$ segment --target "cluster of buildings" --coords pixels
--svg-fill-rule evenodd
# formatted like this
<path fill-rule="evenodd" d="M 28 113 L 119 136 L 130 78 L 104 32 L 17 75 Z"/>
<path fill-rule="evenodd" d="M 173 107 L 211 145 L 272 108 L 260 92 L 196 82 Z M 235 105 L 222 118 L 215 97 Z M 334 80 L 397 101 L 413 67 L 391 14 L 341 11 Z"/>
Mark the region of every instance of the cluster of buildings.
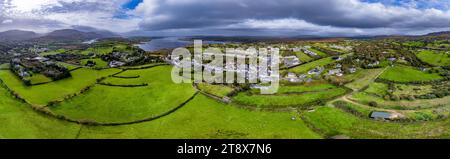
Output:
<path fill-rule="evenodd" d="M 298 76 L 294 73 L 288 73 L 285 77 L 284 79 L 287 81 L 291 82 L 292 83 L 308 82 L 311 82 L 312 80 L 312 78 L 307 78 L 309 77 L 305 74 L 302 74 Z"/>
<path fill-rule="evenodd" d="M 294 52 L 298 52 L 302 51 L 306 54 L 313 57 L 319 55 L 315 52 L 310 50 L 311 48 L 311 46 L 304 46 L 302 47 L 297 47 L 290 49 Z"/>
<path fill-rule="evenodd" d="M 284 78 L 284 80 L 294 83 L 307 82 L 311 82 L 313 79 L 310 77 L 319 76 L 325 71 L 325 68 L 323 67 L 318 66 L 314 68 L 310 70 L 309 70 L 307 74 L 300 74 L 298 77 L 296 74 L 291 72 L 287 74 Z M 328 70 L 328 75 L 333 76 L 341 77 L 344 76 L 344 72 L 341 64 L 337 64 L 335 68 Z M 352 67 L 353 68 L 349 68 L 348 71 L 350 73 L 354 73 L 358 70 L 356 68 Z"/>
<path fill-rule="evenodd" d="M 296 56 L 288 56 L 283 58 L 284 66 L 289 68 L 290 67 L 298 66 L 298 65 L 302 64 L 302 63 L 298 57 Z"/>
<path fill-rule="evenodd" d="M 308 74 L 311 75 L 319 75 L 326 69 L 324 67 L 318 66 L 308 71 Z"/>
<path fill-rule="evenodd" d="M 308 55 L 313 57 L 318 55 L 316 52 L 312 51 L 311 51 L 308 49 L 304 49 L 304 51 L 303 52 Z"/>
<path fill-rule="evenodd" d="M 373 62 L 375 63 L 371 63 L 366 66 L 370 67 L 374 67 L 379 65 L 381 63 L 378 61 Z"/>
<path fill-rule="evenodd" d="M 10 61 L 11 69 L 17 76 L 25 82 L 25 84 L 31 84 L 29 78 L 33 76 L 33 74 L 38 74 L 36 73 L 42 74 L 54 80 L 57 80 L 65 78 L 71 76 L 69 70 L 63 66 L 61 66 L 52 61 L 47 58 L 39 56 L 33 55 L 24 55 L 14 58 Z"/>
<path fill-rule="evenodd" d="M 271 70 L 271 66 L 275 65 L 278 66 L 277 62 L 280 60 L 274 60 L 271 55 L 264 57 L 256 57 L 255 62 L 256 60 L 268 62 L 265 68 L 260 67 L 256 61 L 255 63 L 247 62 L 246 59 L 250 61 L 249 56 L 255 52 L 239 51 L 235 51 L 237 52 L 224 54 L 204 53 L 203 52 L 203 56 L 207 55 L 208 56 L 223 56 L 223 61 L 217 64 L 211 63 L 206 63 L 203 61 L 199 61 L 193 57 L 189 63 L 184 63 L 183 60 L 178 57 L 170 60 L 169 62 L 173 65 L 177 67 L 183 68 L 195 66 L 201 66 L 204 71 L 211 71 L 209 72 L 215 71 L 224 72 L 231 73 L 229 72 L 235 73 L 239 76 L 243 77 L 247 80 L 252 81 L 258 80 L 262 82 L 269 82 L 273 81 L 273 78 L 278 78 L 278 70 Z M 237 58 L 237 61 L 243 61 L 243 63 L 239 63 L 226 61 L 227 57 Z M 291 63 L 296 65 L 300 62 L 297 57 L 297 59 L 293 59 L 294 61 L 297 60 L 297 62 Z"/>
<path fill-rule="evenodd" d="M 333 44 L 328 46 L 331 48 L 347 51 L 352 50 L 352 47 L 350 46 L 344 46 Z"/>
<path fill-rule="evenodd" d="M 163 62 L 162 58 L 158 56 L 149 56 L 145 54 L 142 52 L 134 53 L 118 52 L 114 52 L 110 54 L 102 55 L 101 57 L 104 61 L 108 61 L 108 66 L 112 68 L 118 67 L 126 65 L 130 66 L 151 63 Z"/>

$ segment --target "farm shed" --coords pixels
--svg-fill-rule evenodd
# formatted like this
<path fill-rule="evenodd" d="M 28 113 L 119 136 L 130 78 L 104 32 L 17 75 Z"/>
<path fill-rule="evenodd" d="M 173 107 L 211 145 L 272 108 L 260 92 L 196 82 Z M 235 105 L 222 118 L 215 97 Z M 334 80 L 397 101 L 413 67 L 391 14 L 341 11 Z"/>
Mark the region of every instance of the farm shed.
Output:
<path fill-rule="evenodd" d="M 372 112 L 370 116 L 370 118 L 376 119 L 391 120 L 395 118 L 396 116 L 391 113 L 387 112 Z"/>

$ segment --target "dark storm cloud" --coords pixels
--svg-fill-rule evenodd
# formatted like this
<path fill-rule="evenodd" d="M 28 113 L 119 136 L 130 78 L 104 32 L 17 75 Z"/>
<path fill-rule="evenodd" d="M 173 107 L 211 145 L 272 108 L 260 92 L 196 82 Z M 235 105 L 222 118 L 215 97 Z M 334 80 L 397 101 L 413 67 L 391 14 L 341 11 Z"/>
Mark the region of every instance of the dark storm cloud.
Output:
<path fill-rule="evenodd" d="M 45 12 L 54 13 L 61 13 L 77 11 L 98 11 L 100 10 L 107 11 L 112 9 L 109 7 L 98 7 L 106 5 L 101 1 L 97 2 L 91 1 L 93 2 L 85 2 L 81 1 L 77 2 L 76 1 L 72 2 L 67 2 L 61 1 L 58 6 L 53 6 L 49 7 L 44 10 Z"/>
<path fill-rule="evenodd" d="M 2 18 L 0 17 L 0 30 L 4 31 L 7 30 L 14 29 L 27 30 L 31 30 L 43 33 L 54 30 L 55 29 L 61 29 L 66 27 L 66 25 L 58 21 L 53 20 L 49 20 L 29 19 L 16 19 L 12 20 L 12 19 L 1 20 Z M 6 21 L 9 21 L 6 25 L 1 23 Z"/>
<path fill-rule="evenodd" d="M 262 1 L 250 0 L 227 0 L 216 0 L 202 1 L 188 0 L 179 2 L 155 1 L 158 6 L 152 14 L 154 16 L 164 16 L 160 19 L 154 18 L 150 15 L 146 15 L 146 20 L 141 23 L 141 27 L 147 30 L 170 29 L 189 28 L 210 27 L 228 25 L 238 23 L 248 19 L 268 20 L 288 18 L 293 18 L 307 21 L 307 22 L 323 26 L 328 26 L 352 28 L 363 28 L 400 27 L 450 27 L 450 18 L 448 13 L 434 13 L 430 11 L 426 11 L 401 7 L 387 7 L 381 4 L 374 4 L 364 3 L 353 0 L 343 0 L 339 1 L 333 0 L 266 0 Z"/>
<path fill-rule="evenodd" d="M 152 35 L 187 35 L 191 34 L 236 35 L 294 35 L 298 34 L 309 35 L 355 35 L 368 34 L 372 35 L 389 34 L 417 34 L 450 29 L 450 11 L 444 7 L 432 7 L 436 6 L 449 6 L 449 2 L 436 0 L 430 1 L 421 0 L 418 6 L 416 0 L 409 0 L 394 2 L 395 0 L 337 0 L 141 0 L 113 0 L 109 1 L 97 0 L 0 0 L 0 31 L 9 29 L 52 30 L 63 28 L 70 28 L 74 26 L 86 26 L 99 29 L 103 29 L 123 33 L 152 33 Z"/>

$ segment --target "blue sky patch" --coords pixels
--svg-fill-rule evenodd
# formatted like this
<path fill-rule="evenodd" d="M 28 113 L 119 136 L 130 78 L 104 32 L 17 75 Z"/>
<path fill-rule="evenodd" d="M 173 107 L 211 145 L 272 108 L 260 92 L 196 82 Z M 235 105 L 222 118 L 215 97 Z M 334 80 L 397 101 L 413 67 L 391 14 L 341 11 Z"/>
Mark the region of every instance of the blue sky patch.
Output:
<path fill-rule="evenodd" d="M 142 1 L 143 3 L 143 0 L 130 0 L 130 1 L 122 6 L 124 9 L 128 9 L 132 10 L 136 8 Z"/>

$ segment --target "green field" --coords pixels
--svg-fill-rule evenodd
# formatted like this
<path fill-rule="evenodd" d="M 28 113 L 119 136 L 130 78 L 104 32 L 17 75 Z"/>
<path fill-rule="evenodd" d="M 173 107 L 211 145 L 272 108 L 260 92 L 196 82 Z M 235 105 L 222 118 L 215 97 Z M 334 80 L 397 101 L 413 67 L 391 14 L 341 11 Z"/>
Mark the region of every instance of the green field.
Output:
<path fill-rule="evenodd" d="M 244 48 L 279 47 L 281 56 L 297 56 L 302 64 L 287 69 L 281 61 L 279 88 L 275 94 L 263 94 L 254 86 L 269 86 L 261 79 L 255 82 L 225 84 L 191 83 L 174 83 L 172 76 L 174 58 L 168 56 L 170 49 L 155 51 L 145 51 L 133 45 L 141 41 L 124 38 L 114 38 L 100 39 L 93 43 L 86 43 L 46 40 L 42 42 L 18 44 L 5 47 L 0 50 L 5 56 L 0 57 L 0 86 L 0 139 L 134 139 L 328 139 L 341 138 L 364 139 L 450 139 L 450 116 L 449 73 L 447 69 L 450 65 L 449 54 L 445 52 L 449 41 L 443 36 L 405 37 L 398 38 L 376 38 L 364 40 L 345 38 L 337 38 L 310 40 L 298 40 L 282 39 L 269 41 L 243 38 L 235 42 L 231 40 L 223 44 L 205 44 L 202 51 L 211 46 L 217 47 L 223 52 L 227 47 Z M 56 71 L 49 63 L 54 62 L 70 70 L 71 77 L 54 81 L 43 74 L 50 75 Z M 36 55 L 32 54 L 32 44 L 36 48 L 46 48 L 50 50 L 39 55 L 77 54 L 73 56 L 47 56 L 51 62 L 45 62 L 33 59 Z M 8 63 L 14 63 L 14 70 L 35 72 L 27 79 L 22 79 L 12 71 Z M 117 68 L 108 68 L 108 62 L 101 59 L 124 61 L 128 65 Z M 295 48 L 304 48 L 311 45 L 318 56 L 310 56 L 301 51 L 294 53 Z M 392 113 L 391 119 L 370 118 L 374 111 Z M 338 67 L 337 63 L 342 65 L 343 75 L 332 75 L 329 71 Z M 322 74 L 307 73 L 317 67 L 323 68 Z M 86 66 L 89 60 L 97 64 L 91 68 Z M 333 49 L 337 46 L 346 46 L 345 51 Z M 294 73 L 300 80 L 294 81 L 290 78 Z M 194 70 L 190 75 L 199 75 L 202 73 Z M 371 64 L 376 61 L 381 63 L 375 66 Z M 350 73 L 351 68 L 355 68 L 356 72 Z M 205 64 L 211 60 L 202 59 Z M 426 49 L 436 51 L 416 51 Z M 117 53 L 120 57 L 111 55 Z M 194 46 L 187 46 L 192 50 Z M 180 40 L 192 40 L 188 38 Z"/>
<path fill-rule="evenodd" d="M 320 82 L 316 83 L 314 83 L 301 85 L 285 86 L 281 86 L 278 90 L 277 94 L 291 94 L 308 92 L 312 92 L 325 91 L 331 89 L 337 88 L 337 87 L 331 84 L 324 83 Z"/>
<path fill-rule="evenodd" d="M 3 63 L 5 64 L 0 64 L 0 70 L 5 69 L 9 69 L 10 67 L 8 63 Z"/>
<path fill-rule="evenodd" d="M 395 82 L 413 82 L 422 81 L 439 80 L 443 78 L 437 74 L 432 74 L 427 72 L 421 71 L 412 67 L 401 65 L 397 65 L 393 67 L 389 67 L 380 77 L 382 79 Z"/>
<path fill-rule="evenodd" d="M 30 80 L 32 85 L 44 83 L 52 82 L 52 79 L 42 74 L 34 74 L 28 79 Z"/>
<path fill-rule="evenodd" d="M 237 96 L 233 97 L 233 101 L 239 104 L 244 105 L 266 108 L 292 107 L 307 106 L 312 106 L 304 104 L 309 104 L 313 102 L 324 101 L 345 94 L 347 90 L 343 88 L 335 88 L 333 89 L 329 89 L 325 91 L 303 93 L 301 94 L 291 94 L 293 95 L 285 94 L 267 95 L 251 94 L 248 92 L 240 92 Z"/>
<path fill-rule="evenodd" d="M 51 138 L 55 138 L 59 139 L 64 138 L 75 138 L 80 127 L 79 125 L 74 124 L 65 122 L 55 118 L 46 116 L 39 113 L 35 111 L 29 106 L 13 98 L 7 90 L 0 86 L 0 119 L 1 123 L 0 130 L 0 139 L 32 139 Z"/>
<path fill-rule="evenodd" d="M 72 99 L 51 107 L 51 110 L 58 114 L 64 115 L 72 119 L 96 121 L 103 123 L 114 123 L 129 122 L 154 117 L 167 112 L 175 108 L 187 100 L 194 95 L 195 91 L 190 84 L 176 84 L 171 81 L 170 66 L 161 66 L 146 70 L 126 71 L 141 75 L 140 79 L 150 84 L 149 86 L 143 87 L 134 87 L 132 88 L 97 85 L 87 92 Z"/>
<path fill-rule="evenodd" d="M 358 90 L 362 89 L 367 86 L 374 81 L 377 76 L 385 69 L 381 68 L 379 69 L 369 69 L 361 70 L 354 74 L 351 74 L 352 77 L 347 77 L 347 76 L 344 78 L 352 78 L 353 82 L 346 84 L 345 86 L 354 90 Z"/>
<path fill-rule="evenodd" d="M 54 55 L 64 53 L 67 51 L 64 49 L 57 49 L 59 50 L 55 50 L 44 52 L 40 54 L 41 56 Z"/>
<path fill-rule="evenodd" d="M 325 58 L 311 62 L 295 67 L 288 70 L 288 72 L 292 72 L 298 74 L 305 73 L 314 68 L 318 66 L 324 66 L 336 62 L 331 58 L 333 57 L 327 57 L 329 58 Z"/>
<path fill-rule="evenodd" d="M 435 66 L 450 66 L 450 54 L 446 53 L 439 53 L 432 51 L 422 51 L 418 53 L 417 56 L 419 59 L 425 62 Z"/>
<path fill-rule="evenodd" d="M 234 139 L 245 138 L 257 139 L 272 138 L 277 139 L 304 138 L 308 139 L 321 138 L 321 136 L 315 133 L 307 127 L 302 120 L 297 117 L 295 121 L 290 118 L 297 116 L 296 113 L 284 112 L 264 112 L 252 111 L 236 108 L 232 106 L 220 103 L 200 94 L 182 108 L 171 114 L 160 119 L 149 122 L 125 126 L 103 127 L 83 127 L 80 138 L 158 138 L 171 139 L 175 138 L 184 139 L 190 138 L 191 139 L 230 138 Z"/>
<path fill-rule="evenodd" d="M 378 107 L 383 108 L 389 109 L 404 110 L 409 110 L 429 108 L 437 107 L 445 105 L 449 105 L 448 100 L 450 100 L 450 96 L 447 96 L 443 98 L 431 99 L 419 99 L 412 101 L 405 100 L 395 101 L 386 100 L 381 97 L 374 96 L 370 94 L 364 92 L 360 92 L 355 94 L 351 97 L 351 98 L 360 103 L 368 105 L 370 101 L 371 102 L 376 102 L 378 103 Z"/>
<path fill-rule="evenodd" d="M 314 52 L 318 54 L 316 55 L 318 55 L 322 57 L 326 57 L 329 56 L 325 53 L 316 49 L 310 48 L 311 49 L 307 49 Z"/>
<path fill-rule="evenodd" d="M 211 94 L 215 96 L 223 98 L 224 97 L 231 93 L 234 89 L 230 87 L 222 85 L 215 85 L 203 83 L 199 83 L 201 84 L 198 84 L 198 88 L 206 93 Z"/>
<path fill-rule="evenodd" d="M 311 112 L 305 113 L 304 116 L 305 122 L 320 130 L 325 136 L 331 137 L 337 135 L 345 135 L 354 138 L 384 139 L 401 139 L 406 138 L 410 139 L 417 138 L 448 138 L 450 134 L 450 120 L 432 122 L 422 123 L 393 123 L 376 121 L 360 118 L 336 108 L 327 107 L 323 107 Z"/>
<path fill-rule="evenodd" d="M 57 62 L 58 64 L 65 67 L 69 70 L 71 70 L 81 67 L 76 65 L 75 65 L 63 62 Z"/>
<path fill-rule="evenodd" d="M 450 105 L 444 107 L 434 108 L 415 110 L 392 110 L 386 109 L 367 106 L 358 104 L 358 105 L 343 101 L 338 101 L 333 103 L 333 105 L 347 112 L 362 118 L 369 119 L 370 114 L 374 111 L 383 112 L 389 112 L 398 114 L 399 116 L 394 122 L 399 120 L 402 121 L 433 121 L 442 120 L 443 115 L 448 117 L 450 115 L 450 111 L 444 111 L 450 109 Z"/>
<path fill-rule="evenodd" d="M 126 69 L 141 69 L 155 66 L 159 65 L 163 65 L 166 63 L 153 63 L 149 64 L 142 65 L 136 66 L 123 66 L 119 68 Z"/>
<path fill-rule="evenodd" d="M 0 79 L 11 89 L 17 93 L 28 102 L 34 104 L 42 106 L 47 105 L 49 102 L 57 100 L 63 100 L 66 96 L 76 94 L 81 90 L 90 85 L 95 84 L 97 79 L 113 74 L 120 71 L 117 69 L 107 69 L 99 71 L 95 70 L 87 69 L 82 68 L 71 72 L 72 77 L 56 81 L 46 84 L 34 86 L 25 86 L 23 82 L 13 73 L 10 71 L 0 71 Z"/>
<path fill-rule="evenodd" d="M 422 95 L 430 93 L 432 93 L 434 90 L 432 85 L 411 85 L 399 84 L 395 84 L 396 90 L 392 93 L 395 95 Z"/>
<path fill-rule="evenodd" d="M 81 126 L 66 122 L 37 113 L 28 106 L 13 99 L 6 90 L 0 87 L 0 119 L 4 122 L 0 128 L 0 138 L 51 138 L 55 139 L 68 138 L 165 138 L 235 138 L 305 138 L 307 139 L 318 138 L 322 137 L 307 128 L 303 121 L 298 118 L 294 121 L 291 118 L 297 114 L 287 112 L 283 113 L 261 112 L 257 112 L 245 110 L 219 103 L 202 95 L 199 95 L 187 105 L 175 112 L 162 118 L 153 121 L 130 125 L 122 126 Z"/>
<path fill-rule="evenodd" d="M 95 62 L 96 66 L 95 64 L 94 68 L 107 68 L 108 66 L 108 62 L 104 61 L 103 60 L 99 58 L 94 58 L 96 59 L 84 59 L 80 61 L 81 65 L 85 66 L 89 60 L 90 61 Z"/>
<path fill-rule="evenodd" d="M 365 92 L 381 96 L 382 98 L 385 94 L 386 96 L 388 92 L 388 85 L 383 83 L 371 83 L 368 88 L 363 92 Z"/>
<path fill-rule="evenodd" d="M 101 55 L 109 54 L 113 52 L 113 47 L 93 47 L 89 48 L 83 51 L 81 51 L 81 54 L 85 54 L 86 55 L 91 53 Z"/>
<path fill-rule="evenodd" d="M 313 60 L 314 59 L 302 52 L 295 52 L 296 56 L 300 59 L 300 61 L 304 63 L 305 62 L 309 62 Z"/>
<path fill-rule="evenodd" d="M 425 43 L 424 42 L 416 41 L 411 41 L 403 43 L 404 46 L 417 47 L 421 47 L 425 46 Z"/>

